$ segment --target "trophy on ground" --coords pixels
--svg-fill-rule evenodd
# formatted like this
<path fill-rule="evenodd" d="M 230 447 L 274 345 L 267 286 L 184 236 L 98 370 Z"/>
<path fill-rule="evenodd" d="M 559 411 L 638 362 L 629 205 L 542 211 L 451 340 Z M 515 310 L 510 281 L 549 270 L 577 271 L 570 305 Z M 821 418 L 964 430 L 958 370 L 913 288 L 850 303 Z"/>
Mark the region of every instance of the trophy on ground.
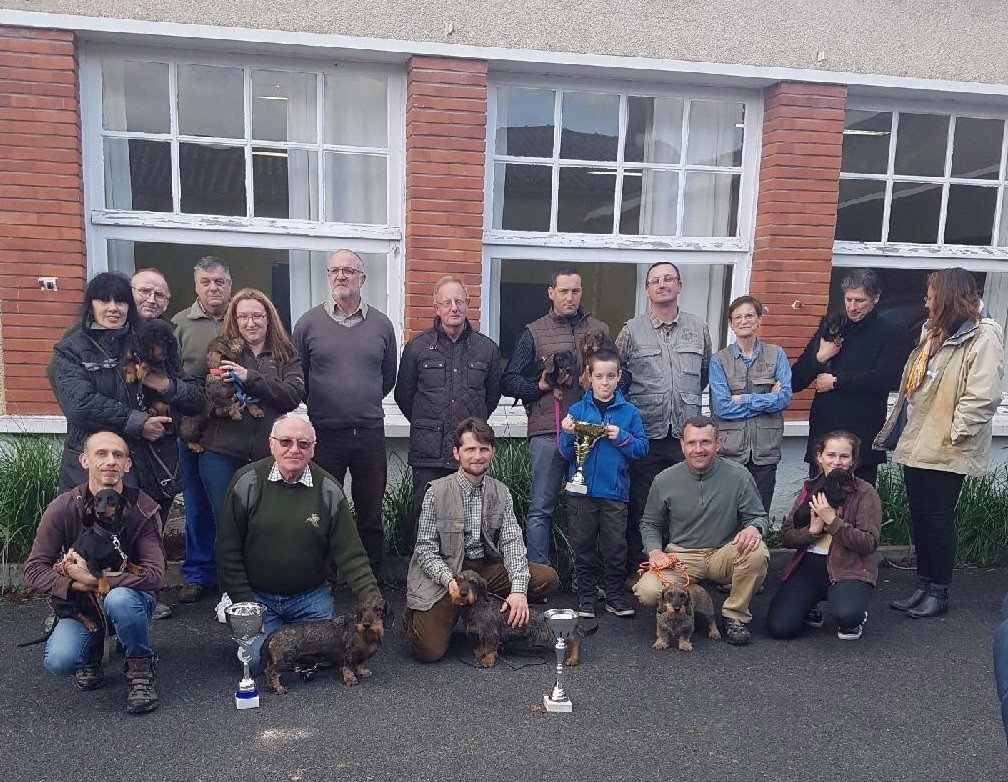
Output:
<path fill-rule="evenodd" d="M 251 640 L 263 632 L 264 607 L 256 602 L 239 602 L 228 606 L 224 612 L 234 640 L 238 645 L 237 657 L 243 664 L 243 676 L 235 693 L 236 708 L 240 710 L 259 707 L 259 698 L 254 679 L 250 676 L 249 663 L 252 658 Z"/>
<path fill-rule="evenodd" d="M 563 687 L 561 681 L 564 661 L 566 654 L 566 640 L 575 630 L 578 618 L 576 612 L 572 609 L 562 609 L 558 608 L 545 611 L 543 615 L 549 628 L 557 639 L 554 649 L 557 658 L 555 683 L 552 692 L 543 695 L 543 706 L 548 713 L 572 712 L 572 704 Z"/>
<path fill-rule="evenodd" d="M 587 487 L 584 481 L 583 468 L 591 448 L 601 439 L 605 436 L 605 425 L 579 421 L 575 421 L 574 444 L 576 471 L 573 477 L 566 485 L 566 490 L 572 494 L 587 495 Z"/>

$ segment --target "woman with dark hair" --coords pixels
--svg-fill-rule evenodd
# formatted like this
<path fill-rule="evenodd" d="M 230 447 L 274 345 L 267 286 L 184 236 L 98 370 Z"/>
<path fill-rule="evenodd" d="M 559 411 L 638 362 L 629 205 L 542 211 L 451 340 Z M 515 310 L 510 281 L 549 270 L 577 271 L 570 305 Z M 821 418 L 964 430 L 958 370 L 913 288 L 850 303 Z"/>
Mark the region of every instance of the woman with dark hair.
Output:
<path fill-rule="evenodd" d="M 881 501 L 873 486 L 853 474 L 858 464 L 860 440 L 849 431 L 835 431 L 824 434 L 815 447 L 818 476 L 806 480 L 780 531 L 783 546 L 796 549 L 797 553 L 782 575 L 782 583 L 772 600 L 767 615 L 768 633 L 775 638 L 790 638 L 797 634 L 804 624 L 821 628 L 824 615 L 815 606 L 826 599 L 829 612 L 837 626 L 837 635 L 842 640 L 860 639 L 868 615 L 867 606 L 877 579 L 877 566 L 874 555 L 879 539 L 881 523 Z"/>
<path fill-rule="evenodd" d="M 913 594 L 889 604 L 915 618 L 935 616 L 946 612 L 957 546 L 956 504 L 966 475 L 979 477 L 987 472 L 992 438 L 992 418 L 1002 398 L 1003 334 L 997 322 L 983 317 L 974 275 L 962 268 L 949 268 L 929 274 L 925 302 L 928 316 L 920 344 L 910 355 L 903 372 L 898 400 L 875 442 L 875 448 L 893 450 L 893 460 L 903 465 L 919 582 Z"/>

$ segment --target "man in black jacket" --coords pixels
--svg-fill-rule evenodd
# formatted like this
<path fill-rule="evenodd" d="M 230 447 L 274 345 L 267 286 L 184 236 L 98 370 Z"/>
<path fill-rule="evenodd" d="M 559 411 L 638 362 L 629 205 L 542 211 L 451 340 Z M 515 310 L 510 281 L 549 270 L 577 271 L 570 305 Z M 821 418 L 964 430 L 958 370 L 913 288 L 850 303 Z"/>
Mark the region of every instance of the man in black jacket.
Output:
<path fill-rule="evenodd" d="M 415 337 L 405 345 L 399 367 L 394 393 L 396 403 L 411 425 L 408 458 L 413 474 L 412 532 L 414 537 L 426 487 L 429 482 L 456 472 L 459 465 L 452 455 L 455 426 L 470 416 L 486 421 L 497 406 L 500 398 L 501 367 L 499 346 L 489 338 L 471 328 L 467 318 L 469 294 L 461 279 L 445 275 L 434 285 L 434 304 L 435 316 L 433 326 Z"/>
<path fill-rule="evenodd" d="M 852 269 L 841 282 L 847 321 L 843 326 L 838 340 L 830 341 L 816 332 L 792 368 L 792 390 L 797 392 L 811 386 L 817 390 L 809 414 L 809 434 L 805 460 L 809 465 L 810 476 L 818 472 L 815 456 L 816 444 L 823 434 L 840 429 L 852 432 L 869 446 L 885 422 L 888 394 L 897 386 L 906 357 L 904 340 L 893 326 L 879 318 L 876 308 L 882 291 L 876 274 L 871 269 Z M 854 471 L 857 476 L 875 486 L 878 465 L 886 460 L 886 453 L 862 446 L 861 465 Z"/>

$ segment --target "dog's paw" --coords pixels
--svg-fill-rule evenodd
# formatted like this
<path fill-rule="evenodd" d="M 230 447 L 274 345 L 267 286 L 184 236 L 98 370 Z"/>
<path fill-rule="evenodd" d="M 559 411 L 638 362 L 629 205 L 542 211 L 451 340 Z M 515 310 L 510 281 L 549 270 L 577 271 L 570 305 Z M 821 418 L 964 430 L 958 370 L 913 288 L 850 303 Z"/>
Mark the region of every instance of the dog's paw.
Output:
<path fill-rule="evenodd" d="M 678 641 L 678 650 L 685 652 L 689 652 L 693 650 L 693 645 L 689 639 L 680 638 Z"/>
<path fill-rule="evenodd" d="M 356 674 L 348 668 L 343 668 L 343 681 L 346 686 L 353 686 L 359 683 Z"/>
<path fill-rule="evenodd" d="M 709 639 L 718 640 L 722 637 L 715 623 L 711 620 L 708 635 Z"/>
<path fill-rule="evenodd" d="M 247 406 L 247 410 L 253 418 L 260 419 L 264 417 L 264 413 L 261 407 L 255 404 L 251 404 Z"/>
<path fill-rule="evenodd" d="M 476 663 L 477 667 L 486 668 L 494 667 L 497 663 L 497 652 L 490 652 L 478 658 Z"/>
<path fill-rule="evenodd" d="M 368 669 L 362 666 L 357 666 L 355 670 L 357 677 L 362 678 L 367 678 L 371 676 L 372 672 Z"/>
<path fill-rule="evenodd" d="M 668 648 L 668 642 L 663 638 L 658 638 L 653 645 L 653 650 L 664 650 Z"/>

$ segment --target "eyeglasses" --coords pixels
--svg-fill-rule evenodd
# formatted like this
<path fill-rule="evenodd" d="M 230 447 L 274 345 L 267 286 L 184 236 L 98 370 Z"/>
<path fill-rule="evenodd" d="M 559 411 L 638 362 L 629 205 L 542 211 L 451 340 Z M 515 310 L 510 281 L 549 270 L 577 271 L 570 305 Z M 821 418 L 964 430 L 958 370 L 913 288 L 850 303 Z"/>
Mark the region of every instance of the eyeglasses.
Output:
<path fill-rule="evenodd" d="M 449 309 L 453 305 L 459 310 L 467 308 L 468 301 L 464 299 L 447 299 L 445 300 L 436 302 L 441 308 Z"/>
<path fill-rule="evenodd" d="M 292 449 L 296 445 L 299 450 L 306 451 L 310 449 L 315 444 L 315 440 L 297 439 L 286 437 L 275 437 L 271 435 L 270 438 L 278 443 L 280 447 L 286 450 Z"/>
<path fill-rule="evenodd" d="M 133 286 L 133 290 L 140 296 L 141 300 L 146 300 L 152 297 L 157 302 L 163 304 L 168 302 L 169 296 L 162 292 L 150 287 L 137 287 Z"/>
<path fill-rule="evenodd" d="M 261 323 L 267 321 L 267 314 L 240 314 L 236 315 L 236 321 L 240 323 L 245 323 L 252 322 Z"/>
<path fill-rule="evenodd" d="M 744 314 L 736 314 L 731 316 L 731 320 L 735 322 L 749 321 L 758 319 L 758 315 L 754 313 L 746 313 Z"/>
<path fill-rule="evenodd" d="M 336 276 L 354 277 L 359 274 L 363 274 L 363 271 L 352 267 L 336 267 L 327 269 L 329 275 Z"/>
<path fill-rule="evenodd" d="M 674 283 L 679 282 L 679 278 L 676 276 L 670 275 L 666 275 L 662 277 L 655 277 L 648 280 L 647 285 L 657 285 L 663 282 L 666 284 L 670 284 Z"/>

